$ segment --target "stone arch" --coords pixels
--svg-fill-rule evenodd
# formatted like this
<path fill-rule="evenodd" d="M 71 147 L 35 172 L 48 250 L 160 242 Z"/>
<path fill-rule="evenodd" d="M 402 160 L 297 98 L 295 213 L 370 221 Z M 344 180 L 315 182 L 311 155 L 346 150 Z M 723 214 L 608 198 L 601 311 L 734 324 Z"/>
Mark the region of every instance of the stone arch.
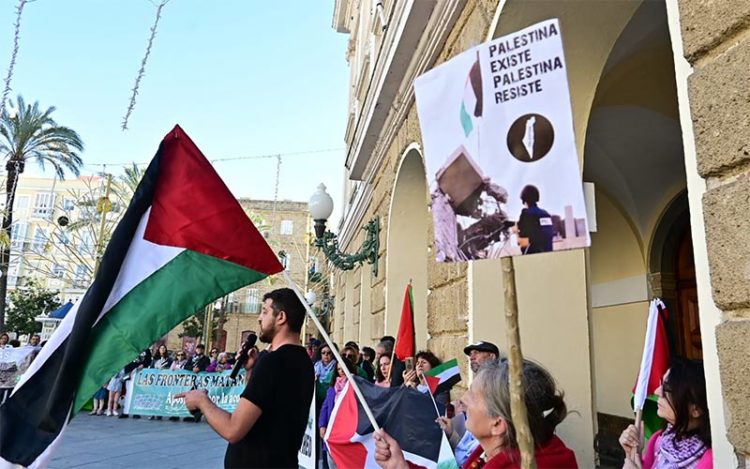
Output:
<path fill-rule="evenodd" d="M 395 178 L 389 210 L 386 247 L 386 293 L 385 334 L 396 335 L 398 328 L 406 285 L 411 279 L 413 291 L 415 318 L 415 331 L 417 348 L 426 348 L 427 338 L 427 253 L 429 225 L 428 195 L 424 164 L 419 144 L 413 143 L 407 147 L 402 155 Z"/>

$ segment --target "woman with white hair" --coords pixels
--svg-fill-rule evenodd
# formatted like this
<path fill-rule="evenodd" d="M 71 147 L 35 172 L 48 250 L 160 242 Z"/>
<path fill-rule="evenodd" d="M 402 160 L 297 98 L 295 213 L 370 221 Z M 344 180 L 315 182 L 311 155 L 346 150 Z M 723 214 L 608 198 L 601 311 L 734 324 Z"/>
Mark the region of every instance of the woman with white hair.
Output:
<path fill-rule="evenodd" d="M 483 365 L 466 394 L 461 398 L 467 409 L 466 428 L 476 437 L 480 444 L 463 465 L 463 469 L 475 469 L 520 468 L 521 460 L 517 442 L 517 431 L 511 419 L 510 409 L 509 372 L 507 360 L 487 362 Z M 530 431 L 534 443 L 536 464 L 539 469 L 550 468 L 577 468 L 576 456 L 554 433 L 556 426 L 562 422 L 567 415 L 567 410 L 562 393 L 558 391 L 553 378 L 542 366 L 529 361 L 524 361 L 524 400 L 526 405 Z M 408 467 L 398 442 L 382 430 L 375 433 L 376 445 L 376 461 L 386 469 L 399 469 Z"/>

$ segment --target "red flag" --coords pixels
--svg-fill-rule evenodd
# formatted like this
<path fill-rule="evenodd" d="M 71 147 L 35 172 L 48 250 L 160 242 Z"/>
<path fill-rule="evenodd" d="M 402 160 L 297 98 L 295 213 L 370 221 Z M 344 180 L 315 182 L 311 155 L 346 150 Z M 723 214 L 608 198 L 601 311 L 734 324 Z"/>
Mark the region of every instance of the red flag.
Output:
<path fill-rule="evenodd" d="M 403 361 L 408 357 L 414 357 L 416 352 L 413 311 L 413 304 L 412 287 L 410 282 L 406 288 L 399 327 L 394 350 L 395 354 L 398 359 Z"/>
<path fill-rule="evenodd" d="M 662 377 L 669 368 L 670 352 L 665 323 L 668 318 L 668 312 L 662 300 L 654 299 L 651 304 L 641 367 L 637 381 L 633 389 L 635 396 L 635 408 L 642 408 L 643 403 L 648 396 L 655 394 L 655 390 L 660 386 Z"/>

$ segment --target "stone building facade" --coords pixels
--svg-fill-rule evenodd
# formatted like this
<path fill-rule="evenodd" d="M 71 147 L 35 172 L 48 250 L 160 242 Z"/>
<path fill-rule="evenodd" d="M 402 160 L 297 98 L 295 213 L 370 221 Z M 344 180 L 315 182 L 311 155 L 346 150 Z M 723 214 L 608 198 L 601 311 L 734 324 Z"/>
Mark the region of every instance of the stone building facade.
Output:
<path fill-rule="evenodd" d="M 310 236 L 310 226 L 307 202 L 260 200 L 241 198 L 239 202 L 285 265 L 292 279 L 304 292 L 306 287 L 308 267 L 314 253 L 309 250 L 308 243 Z M 207 346 L 215 346 L 222 350 L 236 351 L 248 332 L 258 333 L 258 317 L 263 295 L 269 291 L 286 286 L 283 276 L 277 275 L 229 294 L 217 304 L 207 306 L 209 313 L 217 317 L 223 313 L 225 317 L 224 329 L 225 339 L 217 341 L 213 340 Z M 172 350 L 183 348 L 190 350 L 197 344 L 198 338 L 188 337 L 179 337 L 183 327 L 179 326 L 167 335 L 167 347 Z"/>
<path fill-rule="evenodd" d="M 577 148 L 584 181 L 593 183 L 592 245 L 589 249 L 531 256 L 515 260 L 521 335 L 524 354 L 549 368 L 564 391 L 571 414 L 557 430 L 575 451 L 581 468 L 608 461 L 607 446 L 616 448 L 616 436 L 631 419 L 630 392 L 639 366 L 649 300 L 658 295 L 669 305 L 673 354 L 704 360 L 716 467 L 743 467 L 750 450 L 750 367 L 750 328 L 748 274 L 750 252 L 743 215 L 750 199 L 747 113 L 750 49 L 750 7 L 741 2 L 706 2 L 701 0 L 591 1 L 454 0 L 370 1 L 335 0 L 333 28 L 349 36 L 350 104 L 345 140 L 347 146 L 345 208 L 338 236 L 343 250 L 354 251 L 363 243 L 362 225 L 379 216 L 381 227 L 379 275 L 373 276 L 369 266 L 334 274 L 334 340 L 373 343 L 382 335 L 396 333 L 406 283 L 414 284 L 417 348 L 428 348 L 444 359 L 459 358 L 465 387 L 472 379 L 461 351 L 468 341 L 490 340 L 505 348 L 501 268 L 497 260 L 445 265 L 434 261 L 433 237 L 418 117 L 414 102 L 413 79 L 472 46 L 550 18 L 559 18 L 565 50 Z"/>

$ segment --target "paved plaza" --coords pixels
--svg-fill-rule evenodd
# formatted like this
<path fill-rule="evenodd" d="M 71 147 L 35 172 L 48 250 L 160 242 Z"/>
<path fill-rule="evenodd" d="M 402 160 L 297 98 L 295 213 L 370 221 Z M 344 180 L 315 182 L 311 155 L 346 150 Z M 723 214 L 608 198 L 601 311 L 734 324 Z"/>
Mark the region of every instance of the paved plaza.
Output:
<path fill-rule="evenodd" d="M 50 464 L 50 469 L 78 468 L 82 469 L 105 468 L 173 468 L 198 467 L 202 469 L 219 468 L 223 467 L 223 458 L 227 443 L 223 440 L 204 422 L 200 423 L 164 420 L 128 419 L 81 414 L 74 418 Z"/>

